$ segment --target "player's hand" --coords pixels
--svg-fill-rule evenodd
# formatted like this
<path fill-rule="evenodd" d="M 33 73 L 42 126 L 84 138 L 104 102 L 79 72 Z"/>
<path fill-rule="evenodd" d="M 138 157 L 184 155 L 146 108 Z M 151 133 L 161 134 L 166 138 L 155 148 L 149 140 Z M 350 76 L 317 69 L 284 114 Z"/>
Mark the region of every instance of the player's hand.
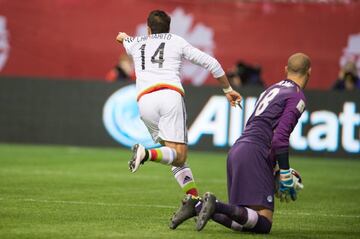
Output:
<path fill-rule="evenodd" d="M 237 105 L 241 108 L 242 108 L 240 104 L 240 103 L 242 99 L 242 97 L 237 91 L 233 90 L 225 94 L 227 98 L 231 105 L 231 106 L 235 107 Z"/>
<path fill-rule="evenodd" d="M 124 39 L 128 37 L 129 37 L 126 33 L 122 32 L 119 32 L 116 38 L 116 41 L 120 43 L 123 43 Z"/>
<path fill-rule="evenodd" d="M 293 176 L 288 168 L 287 170 L 280 169 L 280 175 L 279 186 L 278 195 L 277 195 L 280 199 L 281 202 L 287 201 L 285 202 L 295 201 L 297 198 L 297 193 L 295 188 L 296 184 L 294 183 Z"/>
<path fill-rule="evenodd" d="M 294 188 L 296 192 L 297 192 L 303 189 L 304 187 L 304 185 L 298 181 L 295 180 L 294 183 Z"/>
<path fill-rule="evenodd" d="M 280 198 L 281 193 L 280 190 L 280 168 L 279 170 L 277 163 L 274 169 L 275 181 L 275 196 L 278 198 Z M 300 182 L 299 181 L 295 176 L 293 176 L 294 188 L 297 193 L 304 188 L 304 185 Z"/>

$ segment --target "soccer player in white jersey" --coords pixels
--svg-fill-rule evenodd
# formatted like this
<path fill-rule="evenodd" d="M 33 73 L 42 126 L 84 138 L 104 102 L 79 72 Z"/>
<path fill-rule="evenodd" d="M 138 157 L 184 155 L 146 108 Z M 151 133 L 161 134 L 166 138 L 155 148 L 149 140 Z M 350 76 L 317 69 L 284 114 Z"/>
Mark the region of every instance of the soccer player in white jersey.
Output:
<path fill-rule="evenodd" d="M 183 97 L 185 93 L 181 83 L 180 74 L 181 63 L 184 59 L 188 60 L 203 67 L 211 72 L 213 77 L 217 79 L 231 105 L 234 106 L 241 100 L 240 94 L 232 89 L 224 72 L 217 60 L 205 53 L 194 47 L 182 38 L 169 32 L 171 19 L 164 11 L 158 10 L 153 10 L 149 15 L 147 19 L 148 31 L 148 36 L 130 37 L 125 33 L 121 32 L 117 35 L 116 40 L 123 45 L 126 51 L 133 59 L 135 67 L 136 77 L 137 99 L 141 118 L 145 124 L 155 142 L 159 142 L 162 146 L 154 149 L 146 149 L 140 144 L 133 145 L 133 156 L 129 163 L 129 168 L 132 173 L 136 172 L 141 164 L 143 164 L 147 161 L 158 162 L 167 165 L 172 165 L 172 171 L 178 183 L 186 194 L 193 197 L 198 197 L 198 192 L 191 169 L 186 163 L 187 157 L 187 133 L 186 120 L 187 116 Z"/>

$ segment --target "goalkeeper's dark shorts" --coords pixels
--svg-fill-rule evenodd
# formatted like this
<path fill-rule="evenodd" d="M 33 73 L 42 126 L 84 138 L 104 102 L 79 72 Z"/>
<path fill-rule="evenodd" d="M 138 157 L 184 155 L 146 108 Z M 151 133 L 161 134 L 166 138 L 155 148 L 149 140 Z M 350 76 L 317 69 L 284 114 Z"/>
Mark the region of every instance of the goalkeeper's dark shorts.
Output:
<path fill-rule="evenodd" d="M 269 156 L 270 152 L 266 147 L 262 147 L 256 144 L 238 141 L 232 147 L 229 152 L 227 160 L 227 169 L 228 193 L 229 203 L 233 205 L 244 206 L 261 206 L 274 211 L 274 198 L 275 184 L 273 172 L 273 164 Z"/>

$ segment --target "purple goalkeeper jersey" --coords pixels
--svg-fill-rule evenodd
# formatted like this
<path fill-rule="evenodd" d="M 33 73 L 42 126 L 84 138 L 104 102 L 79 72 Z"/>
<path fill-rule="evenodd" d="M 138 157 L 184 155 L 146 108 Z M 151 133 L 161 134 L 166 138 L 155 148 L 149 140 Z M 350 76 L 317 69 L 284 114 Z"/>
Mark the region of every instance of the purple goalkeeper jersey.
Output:
<path fill-rule="evenodd" d="M 256 144 L 267 150 L 271 150 L 275 154 L 288 151 L 290 135 L 297 123 L 301 115 L 305 108 L 305 97 L 300 87 L 294 82 L 287 79 L 273 85 L 268 88 L 261 94 L 256 103 L 255 109 L 247 122 L 245 129 L 242 135 L 238 140 L 238 142 L 247 142 Z"/>

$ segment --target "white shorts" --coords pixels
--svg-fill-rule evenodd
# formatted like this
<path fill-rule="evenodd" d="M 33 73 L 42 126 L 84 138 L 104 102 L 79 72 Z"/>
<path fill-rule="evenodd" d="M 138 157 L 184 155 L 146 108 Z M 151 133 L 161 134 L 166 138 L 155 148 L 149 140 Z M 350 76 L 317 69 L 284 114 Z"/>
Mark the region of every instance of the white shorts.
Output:
<path fill-rule="evenodd" d="M 181 143 L 187 143 L 187 130 L 186 123 L 187 117 L 185 105 L 183 97 L 176 91 L 167 89 L 163 89 L 143 95 L 138 102 L 141 119 L 145 124 L 155 142 L 167 141 Z"/>

